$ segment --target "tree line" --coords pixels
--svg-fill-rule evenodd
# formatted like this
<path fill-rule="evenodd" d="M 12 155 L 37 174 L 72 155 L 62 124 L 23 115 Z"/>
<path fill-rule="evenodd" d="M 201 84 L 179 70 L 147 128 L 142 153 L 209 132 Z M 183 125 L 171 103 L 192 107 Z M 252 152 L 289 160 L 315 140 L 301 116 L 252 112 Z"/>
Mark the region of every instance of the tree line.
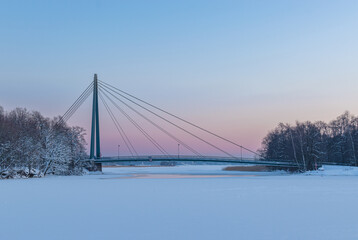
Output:
<path fill-rule="evenodd" d="M 272 131 L 269 132 L 262 142 L 262 148 L 260 151 L 264 159 L 296 162 L 302 171 L 312 170 L 325 163 L 358 166 L 358 117 L 352 115 L 348 112 L 346 112 L 327 124 L 321 121 L 315 122 L 297 122 L 293 125 L 281 123 Z"/>
<path fill-rule="evenodd" d="M 88 158 L 85 151 L 84 129 L 77 127 L 69 127 L 58 118 L 51 119 L 43 117 L 38 111 L 29 112 L 21 107 L 9 112 L 5 112 L 0 106 L 0 178 L 27 177 L 40 177 L 48 174 L 63 175 L 71 175 L 83 173 L 84 161 L 81 160 Z"/>

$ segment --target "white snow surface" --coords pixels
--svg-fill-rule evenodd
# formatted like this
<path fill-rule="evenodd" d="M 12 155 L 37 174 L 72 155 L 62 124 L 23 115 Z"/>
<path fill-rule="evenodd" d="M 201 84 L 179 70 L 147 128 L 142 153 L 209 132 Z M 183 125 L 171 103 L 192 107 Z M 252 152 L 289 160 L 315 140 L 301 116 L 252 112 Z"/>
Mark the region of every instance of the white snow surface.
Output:
<path fill-rule="evenodd" d="M 312 175 L 329 176 L 358 176 L 358 167 L 346 166 L 336 166 L 324 165 L 316 171 L 311 171 L 304 174 L 308 175 Z"/>
<path fill-rule="evenodd" d="M 206 166 L 197 166 L 117 168 L 105 168 L 103 174 L 92 174 L 84 176 L 52 177 L 32 179 L 0 180 L 0 240 L 23 239 L 120 239 L 128 240 L 155 239 L 216 239 L 267 239 L 271 240 L 288 239 L 335 239 L 358 239 L 358 180 L 356 168 L 338 167 L 323 167 L 324 170 L 311 172 L 307 174 L 289 174 L 282 172 L 265 173 L 235 172 L 222 171 L 224 165 Z M 148 178 L 135 178 L 139 176 Z"/>

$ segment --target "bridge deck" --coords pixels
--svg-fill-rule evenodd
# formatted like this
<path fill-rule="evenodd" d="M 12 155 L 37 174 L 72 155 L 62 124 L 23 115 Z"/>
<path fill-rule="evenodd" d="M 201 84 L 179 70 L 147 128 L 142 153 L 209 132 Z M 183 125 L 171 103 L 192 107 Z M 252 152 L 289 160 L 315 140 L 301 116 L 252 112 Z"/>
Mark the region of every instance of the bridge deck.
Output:
<path fill-rule="evenodd" d="M 273 161 L 267 160 L 269 161 L 264 161 L 259 159 L 251 158 L 240 158 L 220 157 L 204 156 L 200 157 L 196 156 L 188 156 L 184 155 L 176 156 L 163 156 L 153 155 L 151 156 L 134 156 L 136 157 L 131 156 L 103 157 L 99 159 L 94 160 L 95 163 L 108 163 L 131 162 L 154 162 L 163 161 L 198 162 L 202 162 L 225 163 L 245 164 L 264 165 L 269 166 L 288 167 L 297 167 L 297 165 L 291 162 Z"/>

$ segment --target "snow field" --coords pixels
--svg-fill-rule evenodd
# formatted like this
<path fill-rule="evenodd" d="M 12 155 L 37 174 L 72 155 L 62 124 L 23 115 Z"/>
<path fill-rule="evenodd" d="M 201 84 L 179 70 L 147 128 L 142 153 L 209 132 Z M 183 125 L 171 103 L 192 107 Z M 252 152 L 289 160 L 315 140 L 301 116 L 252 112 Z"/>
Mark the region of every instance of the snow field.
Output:
<path fill-rule="evenodd" d="M 157 239 L 273 239 L 358 239 L 358 178 L 354 176 L 336 176 L 322 175 L 323 170 L 312 176 L 303 174 L 265 173 L 221 172 L 222 166 L 180 166 L 176 167 L 141 168 L 104 168 L 104 174 L 70 177 L 49 177 L 41 179 L 0 180 L 0 239 Z M 170 174 L 221 175 L 215 178 L 167 178 L 145 179 L 127 178 L 135 174 Z"/>

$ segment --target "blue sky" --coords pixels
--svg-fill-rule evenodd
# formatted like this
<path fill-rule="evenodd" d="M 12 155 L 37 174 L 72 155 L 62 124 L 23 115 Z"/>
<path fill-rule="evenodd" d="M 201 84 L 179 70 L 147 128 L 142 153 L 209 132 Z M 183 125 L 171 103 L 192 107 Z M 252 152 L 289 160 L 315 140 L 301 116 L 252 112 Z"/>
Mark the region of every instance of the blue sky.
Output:
<path fill-rule="evenodd" d="M 0 77 L 1 81 L 0 103 L 7 111 L 18 106 L 41 111 L 46 117 L 62 114 L 91 81 L 94 73 L 98 73 L 100 79 L 119 87 L 229 138 L 255 149 L 259 147 L 263 136 L 280 122 L 293 123 L 297 120 L 330 120 L 347 110 L 357 115 L 358 63 L 358 1 L 316 1 L 305 1 L 0 1 Z M 70 123 L 87 127 L 90 107 L 88 103 Z M 110 130 L 103 129 L 104 137 L 116 141 Z M 107 151 L 114 151 L 111 146 Z"/>

